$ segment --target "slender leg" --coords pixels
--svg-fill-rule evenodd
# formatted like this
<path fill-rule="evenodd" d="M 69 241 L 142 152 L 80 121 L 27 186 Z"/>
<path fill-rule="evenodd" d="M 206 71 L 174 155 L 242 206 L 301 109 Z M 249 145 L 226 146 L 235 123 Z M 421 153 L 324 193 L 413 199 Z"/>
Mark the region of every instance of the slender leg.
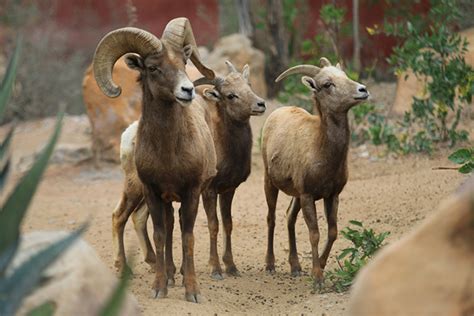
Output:
<path fill-rule="evenodd" d="M 287 210 L 287 224 L 289 239 L 289 260 L 291 271 L 292 276 L 300 276 L 302 271 L 297 252 L 296 240 L 295 229 L 295 225 L 299 211 L 300 211 L 301 207 L 300 199 L 293 197 L 289 206 Z"/>
<path fill-rule="evenodd" d="M 210 251 L 209 264 L 211 268 L 211 278 L 217 280 L 221 280 L 223 279 L 221 266 L 220 265 L 217 248 L 217 237 L 219 229 L 219 226 L 216 209 L 217 203 L 217 194 L 213 189 L 208 189 L 203 192 L 202 196 L 204 208 L 206 212 L 208 222 L 208 226 L 210 237 Z"/>
<path fill-rule="evenodd" d="M 155 298 L 163 298 L 167 296 L 167 273 L 164 262 L 164 248 L 166 240 L 166 213 L 164 203 L 159 195 L 155 193 L 152 189 L 145 186 L 145 200 L 149 209 L 152 218 L 154 231 L 153 236 L 156 252 L 156 267 L 155 269 L 156 273 L 154 286 L 155 294 Z"/>
<path fill-rule="evenodd" d="M 197 213 L 199 201 L 200 189 L 201 188 L 197 187 L 189 190 L 188 194 L 182 199 L 182 212 L 181 216 L 182 220 L 182 243 L 184 254 L 183 260 L 184 272 L 183 280 L 185 288 L 185 294 L 186 300 L 191 302 L 200 303 L 202 300 L 196 279 L 194 263 L 194 241 L 193 230 Z"/>
<path fill-rule="evenodd" d="M 338 232 L 337 225 L 338 201 L 338 196 L 334 196 L 324 200 L 325 212 L 328 224 L 328 233 L 327 242 L 324 249 L 323 253 L 320 259 L 321 268 L 324 269 L 327 263 L 328 257 L 331 250 L 333 244 L 337 237 Z"/>
<path fill-rule="evenodd" d="M 175 281 L 174 276 L 176 271 L 176 267 L 174 263 L 172 251 L 173 251 L 172 246 L 173 240 L 174 218 L 174 211 L 171 202 L 165 204 L 166 220 L 166 238 L 165 255 L 167 275 L 167 284 L 171 287 L 175 285 Z"/>
<path fill-rule="evenodd" d="M 138 209 L 133 212 L 131 216 L 134 224 L 135 231 L 137 235 L 139 242 L 141 248 L 145 258 L 145 262 L 149 264 L 153 271 L 156 263 L 156 257 L 154 249 L 152 247 L 150 240 L 148 236 L 147 225 L 149 215 L 148 208 L 144 202 Z"/>
<path fill-rule="evenodd" d="M 136 208 L 139 204 L 141 200 L 141 196 L 124 192 L 120 201 L 113 212 L 112 217 L 112 235 L 114 247 L 115 257 L 115 266 L 120 273 L 122 273 L 123 269 L 126 268 L 126 259 L 124 245 L 124 231 L 126 223 L 130 215 Z"/>
<path fill-rule="evenodd" d="M 274 239 L 275 217 L 276 204 L 278 196 L 278 190 L 271 182 L 267 173 L 265 172 L 264 188 L 265 192 L 268 209 L 267 219 L 268 233 L 267 247 L 266 260 L 266 271 L 271 273 L 275 273 L 275 260 L 273 244 Z"/>
<path fill-rule="evenodd" d="M 318 248 L 319 238 L 320 238 L 318 225 L 314 198 L 311 195 L 305 194 L 300 196 L 300 199 L 303 212 L 304 218 L 309 230 L 309 237 L 312 249 L 312 275 L 314 279 L 314 284 L 315 288 L 322 289 L 323 277 L 323 273 L 320 265 L 318 252 Z"/>
<path fill-rule="evenodd" d="M 223 260 L 225 264 L 226 268 L 226 273 L 230 275 L 237 276 L 241 276 L 235 264 L 233 259 L 231 237 L 233 227 L 231 209 L 233 197 L 234 197 L 235 189 L 230 190 L 230 191 L 220 194 L 220 209 L 223 223 L 224 231 L 224 251 Z"/>

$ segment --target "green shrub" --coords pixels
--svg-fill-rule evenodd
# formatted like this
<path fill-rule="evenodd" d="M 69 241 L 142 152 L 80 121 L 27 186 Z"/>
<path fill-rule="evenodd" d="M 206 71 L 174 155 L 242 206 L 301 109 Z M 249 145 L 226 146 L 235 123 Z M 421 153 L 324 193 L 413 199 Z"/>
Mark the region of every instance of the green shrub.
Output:
<path fill-rule="evenodd" d="M 448 159 L 454 163 L 461 165 L 458 169 L 459 172 L 464 174 L 473 173 L 474 171 L 474 147 L 472 148 L 462 148 L 456 151 L 449 156 Z"/>
<path fill-rule="evenodd" d="M 349 222 L 354 228 L 348 227 L 344 228 L 341 232 L 341 234 L 344 238 L 352 243 L 351 247 L 343 249 L 337 257 L 339 267 L 327 273 L 326 277 L 330 281 L 332 289 L 338 292 L 346 291 L 352 284 L 355 277 L 359 271 L 376 253 L 384 244 L 385 239 L 391 233 L 387 232 L 383 232 L 379 234 L 375 233 L 372 229 L 366 229 L 361 222 L 353 220 Z M 342 263 L 339 261 L 345 259 Z"/>

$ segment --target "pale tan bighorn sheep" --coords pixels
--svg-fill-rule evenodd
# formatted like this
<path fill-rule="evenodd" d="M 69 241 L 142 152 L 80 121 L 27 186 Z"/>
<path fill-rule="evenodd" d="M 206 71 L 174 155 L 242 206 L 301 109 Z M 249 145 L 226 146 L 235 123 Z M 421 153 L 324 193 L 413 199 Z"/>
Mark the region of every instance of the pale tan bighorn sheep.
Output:
<path fill-rule="evenodd" d="M 222 279 L 222 272 L 217 252 L 218 221 L 216 212 L 217 196 L 219 195 L 221 212 L 224 229 L 224 253 L 223 260 L 225 264 L 227 274 L 238 275 L 238 271 L 233 260 L 231 245 L 232 219 L 231 214 L 231 205 L 236 188 L 245 181 L 250 173 L 251 163 L 252 133 L 249 120 L 252 115 L 262 115 L 266 108 L 264 100 L 259 97 L 253 92 L 248 82 L 250 68 L 246 65 L 240 74 L 231 63 L 226 61 L 230 73 L 224 78 L 218 77 L 214 79 L 202 78 L 195 81 L 194 86 L 209 84 L 215 87 L 203 89 L 202 96 L 198 95 L 195 102 L 200 105 L 205 112 L 212 133 L 217 155 L 217 174 L 202 195 L 207 216 L 210 235 L 210 255 L 211 277 L 215 279 Z M 123 242 L 123 231 L 128 217 L 131 213 L 137 235 L 147 263 L 154 265 L 153 249 L 148 239 L 146 224 L 148 215 L 147 207 L 142 205 L 142 186 L 138 177 L 134 161 L 134 146 L 137 129 L 136 121 L 122 134 L 121 145 L 121 163 L 126 179 L 122 198 L 114 212 L 113 217 L 123 219 L 113 223 L 113 237 L 116 250 L 116 266 L 121 267 L 125 265 L 125 256 Z M 132 195 L 136 204 L 127 204 L 122 202 Z"/>
<path fill-rule="evenodd" d="M 216 174 L 216 156 L 211 134 L 202 110 L 199 106 L 191 105 L 195 96 L 195 90 L 185 71 L 186 60 L 190 58 L 199 70 L 208 78 L 214 78 L 214 73 L 200 62 L 190 23 L 187 18 L 178 18 L 169 22 L 164 31 L 161 40 L 146 31 L 129 27 L 116 30 L 106 35 L 97 47 L 93 63 L 96 80 L 103 93 L 113 98 L 120 95 L 121 89 L 112 81 L 112 68 L 117 59 L 125 54 L 128 67 L 139 71 L 143 95 L 142 108 L 142 115 L 138 124 L 134 158 L 138 177 L 143 185 L 143 196 L 152 217 L 154 228 L 154 241 L 156 249 L 156 275 L 154 285 L 155 297 L 161 298 L 166 297 L 168 279 L 174 280 L 175 267 L 168 251 L 165 258 L 164 250 L 166 235 L 172 234 L 174 216 L 171 202 L 176 201 L 181 202 L 180 212 L 183 250 L 183 260 L 185 296 L 188 301 L 199 302 L 201 298 L 196 279 L 194 265 L 194 241 L 193 230 L 201 191 Z M 126 197 L 121 203 L 134 204 L 133 197 Z M 124 218 L 113 218 L 120 221 Z"/>
<path fill-rule="evenodd" d="M 338 196 L 345 185 L 348 177 L 347 164 L 347 154 L 350 136 L 347 112 L 351 107 L 368 98 L 369 94 L 365 86 L 349 79 L 339 65 L 333 66 L 324 56 L 320 61 L 322 68 L 311 65 L 299 65 L 286 70 L 275 81 L 279 81 L 290 75 L 303 74 L 302 81 L 313 93 L 316 115 L 312 115 L 303 109 L 296 107 L 283 107 L 273 112 L 265 122 L 262 133 L 262 152 L 265 169 L 265 193 L 268 206 L 268 241 L 266 259 L 266 270 L 271 272 L 275 271 L 273 245 L 275 221 L 275 209 L 279 190 L 294 197 L 287 211 L 289 239 L 289 261 L 293 275 L 300 275 L 301 269 L 296 249 L 295 224 L 298 212 L 302 207 L 304 218 L 309 230 L 309 236 L 312 249 L 312 275 L 315 281 L 314 285 L 320 287 L 323 279 L 323 272 L 333 243 L 337 236 L 337 220 Z M 320 258 L 318 253 L 319 233 L 315 205 L 315 200 L 324 199 L 325 211 L 328 223 L 328 241 Z"/>

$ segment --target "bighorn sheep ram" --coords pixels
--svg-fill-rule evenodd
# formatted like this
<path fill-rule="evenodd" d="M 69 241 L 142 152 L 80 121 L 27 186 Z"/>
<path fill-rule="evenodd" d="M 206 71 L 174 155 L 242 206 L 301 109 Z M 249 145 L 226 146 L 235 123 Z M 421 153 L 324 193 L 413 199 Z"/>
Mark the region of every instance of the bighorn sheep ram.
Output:
<path fill-rule="evenodd" d="M 201 191 L 216 174 L 216 156 L 211 133 L 205 120 L 204 113 L 200 107 L 191 105 L 195 96 L 195 89 L 185 73 L 185 63 L 189 57 L 203 75 L 210 79 L 214 79 L 214 73 L 203 65 L 200 61 L 190 23 L 187 18 L 178 18 L 169 22 L 164 31 L 161 40 L 146 31 L 129 27 L 112 31 L 103 38 L 96 49 L 93 63 L 96 80 L 102 91 L 110 97 L 117 97 L 122 90 L 112 81 L 112 69 L 117 59 L 125 54 L 128 67 L 139 71 L 143 96 L 141 117 L 138 124 L 134 158 L 138 177 L 143 186 L 143 196 L 151 214 L 154 230 L 153 237 L 156 249 L 156 275 L 154 285 L 155 297 L 161 298 L 167 296 L 167 281 L 174 276 L 174 266 L 171 258 L 166 254 L 166 268 L 164 249 L 166 235 L 171 233 L 173 225 L 173 209 L 171 204 L 174 200 L 181 202 L 180 214 L 182 237 L 185 296 L 188 301 L 199 302 L 201 298 L 196 279 L 194 265 L 194 241 L 193 230 Z M 122 203 L 133 203 L 132 197 L 127 197 Z"/>
<path fill-rule="evenodd" d="M 456 193 L 441 203 L 439 209 L 432 214 L 414 230 L 380 251 L 371 262 L 360 271 L 351 290 L 351 297 L 347 314 L 352 316 L 367 315 L 393 316 L 404 315 L 474 315 L 474 177 L 470 178 Z"/>
<path fill-rule="evenodd" d="M 223 258 L 226 268 L 226 274 L 237 275 L 238 271 L 234 263 L 231 247 L 231 236 L 232 228 L 231 205 L 236 188 L 245 181 L 250 173 L 251 163 L 252 133 L 249 120 L 252 115 L 261 115 L 265 110 L 265 102 L 253 92 L 248 82 L 250 68 L 246 65 L 240 74 L 230 62 L 226 62 L 230 73 L 224 78 L 218 77 L 212 80 L 204 78 L 195 81 L 194 86 L 211 85 L 215 87 L 205 88 L 202 92 L 202 97 L 198 95 L 195 102 L 201 106 L 209 119 L 208 123 L 212 133 L 217 156 L 217 174 L 203 194 L 204 207 L 208 218 L 208 224 L 210 235 L 210 255 L 211 277 L 215 279 L 222 279 L 222 272 L 217 252 L 217 236 L 219 228 L 216 210 L 217 198 L 219 194 L 220 206 L 224 229 L 224 254 Z M 148 215 L 148 211 L 142 202 L 142 186 L 138 178 L 134 160 L 134 146 L 137 129 L 136 121 L 122 134 L 121 145 L 121 156 L 122 168 L 126 178 L 122 197 L 113 214 L 113 237 L 116 250 L 116 266 L 120 268 L 125 266 L 125 257 L 123 241 L 123 231 L 129 215 L 131 214 L 141 247 L 145 255 L 145 261 L 150 264 L 154 263 L 153 249 L 148 239 L 146 224 Z M 168 240 L 166 250 L 171 244 L 171 240 Z M 124 202 L 131 199 L 135 204 Z"/>
<path fill-rule="evenodd" d="M 314 279 L 314 285 L 321 287 L 323 279 L 323 272 L 333 243 L 337 236 L 337 222 L 338 196 L 345 185 L 348 177 L 347 166 L 347 156 L 350 134 L 347 113 L 349 109 L 369 96 L 365 86 L 348 78 L 339 65 L 334 66 L 324 57 L 320 59 L 321 68 L 311 65 L 299 65 L 286 70 L 275 81 L 279 81 L 290 75 L 303 74 L 302 81 L 313 93 L 316 116 L 298 107 L 283 107 L 273 112 L 265 122 L 262 133 L 262 152 L 265 170 L 264 186 L 268 209 L 267 223 L 268 227 L 268 239 L 266 259 L 266 270 L 271 272 L 275 271 L 273 244 L 275 221 L 275 210 L 279 190 L 294 197 L 287 211 L 287 221 L 289 236 L 289 261 L 293 275 L 300 275 L 301 269 L 296 249 L 295 224 L 298 212 L 302 207 L 304 218 L 309 230 L 309 235 L 312 251 L 312 275 Z M 328 241 L 320 258 L 318 254 L 319 232 L 315 204 L 317 199 L 324 199 L 325 211 L 328 223 Z"/>

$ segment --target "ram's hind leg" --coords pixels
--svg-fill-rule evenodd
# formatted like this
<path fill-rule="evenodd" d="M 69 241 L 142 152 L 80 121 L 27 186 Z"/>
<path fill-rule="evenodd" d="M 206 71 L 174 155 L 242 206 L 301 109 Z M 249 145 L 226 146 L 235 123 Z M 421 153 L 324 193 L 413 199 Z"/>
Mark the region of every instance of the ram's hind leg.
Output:
<path fill-rule="evenodd" d="M 302 271 L 298 256 L 297 250 L 295 229 L 295 225 L 299 211 L 300 211 L 301 207 L 300 199 L 293 197 L 287 210 L 287 224 L 289 239 L 289 260 L 291 271 L 292 276 L 300 276 Z"/>
<path fill-rule="evenodd" d="M 129 217 L 134 210 L 138 207 L 140 203 L 142 198 L 140 195 L 130 194 L 124 192 L 121 199 L 113 212 L 112 217 L 112 235 L 114 248 L 115 258 L 115 266 L 120 273 L 122 273 L 123 269 L 127 267 L 124 243 L 124 229 Z"/>
<path fill-rule="evenodd" d="M 147 227 L 147 223 L 149 216 L 149 212 L 147 207 L 145 203 L 143 202 L 136 211 L 132 212 L 132 218 L 139 243 L 141 249 L 144 255 L 145 261 L 154 271 L 155 267 L 156 261 L 156 256 L 151 244 L 148 234 Z"/>

